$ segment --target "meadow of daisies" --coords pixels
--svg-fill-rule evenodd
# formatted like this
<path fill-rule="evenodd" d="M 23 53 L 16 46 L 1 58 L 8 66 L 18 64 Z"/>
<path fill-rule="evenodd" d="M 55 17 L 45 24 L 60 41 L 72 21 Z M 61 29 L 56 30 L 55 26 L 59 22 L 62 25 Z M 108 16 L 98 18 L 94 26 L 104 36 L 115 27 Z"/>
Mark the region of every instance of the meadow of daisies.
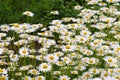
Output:
<path fill-rule="evenodd" d="M 64 17 L 60 19 L 56 19 L 52 20 L 49 24 L 49 26 L 45 27 L 42 23 L 40 24 L 30 24 L 29 19 L 35 15 L 35 14 L 30 11 L 26 11 L 21 14 L 27 16 L 27 21 L 28 23 L 16 23 L 6 24 L 0 25 L 0 80 L 120 80 L 120 13 L 119 8 L 120 4 L 120 0 L 86 0 L 87 2 L 87 8 L 79 5 L 74 6 L 74 9 L 80 13 L 74 17 Z M 59 10 L 55 10 L 57 11 L 51 11 L 50 15 L 51 14 L 56 15 L 60 15 Z M 97 6 L 92 6 L 92 5 L 96 5 Z"/>

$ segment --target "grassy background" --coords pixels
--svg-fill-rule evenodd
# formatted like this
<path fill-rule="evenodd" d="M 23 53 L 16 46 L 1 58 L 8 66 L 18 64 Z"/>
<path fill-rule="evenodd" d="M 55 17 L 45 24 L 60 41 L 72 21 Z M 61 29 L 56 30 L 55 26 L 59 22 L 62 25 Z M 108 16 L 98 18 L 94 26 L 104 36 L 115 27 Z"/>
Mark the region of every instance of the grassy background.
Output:
<path fill-rule="evenodd" d="M 41 23 L 45 25 L 46 25 L 53 19 L 60 19 L 64 17 L 74 17 L 76 16 L 78 12 L 73 9 L 75 5 L 83 5 L 84 2 L 85 4 L 85 0 L 0 0 L 0 24 L 18 23 L 25 23 L 27 20 L 26 21 L 27 17 L 22 15 L 23 12 L 28 10 L 33 12 L 34 13 L 34 17 L 30 18 L 30 23 Z M 50 12 L 54 10 L 58 10 L 60 14 L 55 16 L 51 15 Z"/>

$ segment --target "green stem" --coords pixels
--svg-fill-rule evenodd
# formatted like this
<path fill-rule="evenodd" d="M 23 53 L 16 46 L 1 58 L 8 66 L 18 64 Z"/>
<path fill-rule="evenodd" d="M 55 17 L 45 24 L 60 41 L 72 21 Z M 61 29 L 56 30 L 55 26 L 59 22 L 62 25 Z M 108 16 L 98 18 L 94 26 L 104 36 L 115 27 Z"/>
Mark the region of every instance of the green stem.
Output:
<path fill-rule="evenodd" d="M 24 60 L 23 63 L 25 67 L 26 64 L 26 58 L 24 56 Z"/>
<path fill-rule="evenodd" d="M 27 23 L 29 23 L 29 16 L 27 16 Z"/>

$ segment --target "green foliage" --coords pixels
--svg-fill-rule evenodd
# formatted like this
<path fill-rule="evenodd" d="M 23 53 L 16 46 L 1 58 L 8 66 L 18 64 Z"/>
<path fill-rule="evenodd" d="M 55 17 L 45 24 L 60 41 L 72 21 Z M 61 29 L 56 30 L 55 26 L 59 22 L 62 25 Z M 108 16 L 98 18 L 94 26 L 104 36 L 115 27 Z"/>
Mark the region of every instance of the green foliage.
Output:
<path fill-rule="evenodd" d="M 73 0 L 0 0 L 0 24 L 18 23 L 25 23 L 27 20 L 26 21 L 27 17 L 22 15 L 23 12 L 28 10 L 33 12 L 35 14 L 33 18 L 32 16 L 30 19 L 30 23 L 42 23 L 46 25 L 53 19 L 61 19 L 63 17 L 75 17 L 78 12 L 77 12 L 73 9 L 75 5 L 80 4 L 78 5 L 83 5 L 83 4 L 85 0 L 79 0 L 81 1 Z M 49 13 L 53 10 L 58 10 L 60 14 L 55 16 L 54 16 Z"/>

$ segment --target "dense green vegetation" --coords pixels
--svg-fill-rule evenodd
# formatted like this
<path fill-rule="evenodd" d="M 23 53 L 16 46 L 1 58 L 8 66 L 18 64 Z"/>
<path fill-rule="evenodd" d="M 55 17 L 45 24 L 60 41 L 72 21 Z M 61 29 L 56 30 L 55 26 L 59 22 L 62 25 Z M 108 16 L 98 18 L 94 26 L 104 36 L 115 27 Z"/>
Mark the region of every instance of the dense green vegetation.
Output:
<path fill-rule="evenodd" d="M 26 18 L 24 17 L 27 17 L 22 15 L 23 12 L 28 10 L 33 12 L 35 14 L 34 17 L 30 18 L 30 23 L 41 23 L 45 24 L 49 22 L 51 20 L 55 18 L 60 19 L 60 18 L 69 16 L 71 17 L 75 17 L 78 12 L 77 12 L 73 9 L 75 5 L 80 4 L 78 5 L 83 5 L 83 3 L 85 4 L 84 0 L 76 1 L 78 0 L 0 0 L 0 24 L 18 23 L 21 23 L 26 22 Z M 58 10 L 60 14 L 58 16 L 54 16 L 49 13 L 54 10 Z"/>

